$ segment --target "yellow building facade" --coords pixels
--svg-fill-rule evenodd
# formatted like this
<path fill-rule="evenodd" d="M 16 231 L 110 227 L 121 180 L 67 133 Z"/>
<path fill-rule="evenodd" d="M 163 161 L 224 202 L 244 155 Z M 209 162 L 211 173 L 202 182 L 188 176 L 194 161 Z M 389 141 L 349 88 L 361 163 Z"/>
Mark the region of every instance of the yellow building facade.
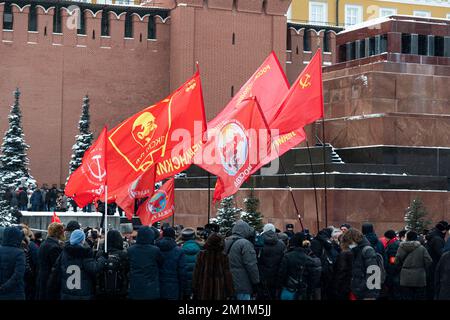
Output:
<path fill-rule="evenodd" d="M 297 23 L 318 25 L 349 26 L 373 19 L 394 14 L 450 19 L 450 0 L 292 0 L 287 16 L 290 22 Z"/>

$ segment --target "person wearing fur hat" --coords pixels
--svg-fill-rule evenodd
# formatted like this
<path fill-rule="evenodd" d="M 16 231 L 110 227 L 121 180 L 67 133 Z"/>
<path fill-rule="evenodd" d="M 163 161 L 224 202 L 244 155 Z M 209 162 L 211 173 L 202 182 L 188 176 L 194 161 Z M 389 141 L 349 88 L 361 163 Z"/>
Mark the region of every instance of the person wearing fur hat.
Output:
<path fill-rule="evenodd" d="M 305 249 L 310 243 L 306 239 L 306 235 L 302 232 L 297 232 L 290 240 L 289 245 L 290 249 L 284 256 L 281 262 L 278 272 L 278 282 L 282 288 L 280 296 L 281 300 L 315 300 L 319 299 L 320 295 L 321 263 L 320 259 L 316 257 L 308 255 Z"/>
<path fill-rule="evenodd" d="M 64 242 L 64 225 L 60 223 L 54 222 L 48 226 L 47 232 L 47 236 L 46 240 L 42 243 L 39 249 L 38 255 L 38 259 L 37 290 L 37 300 L 49 300 L 55 298 L 50 296 L 49 296 L 47 283 L 52 269 L 56 262 L 62 250 Z"/>
<path fill-rule="evenodd" d="M 232 298 L 234 295 L 233 278 L 230 270 L 228 257 L 224 253 L 224 241 L 221 235 L 213 231 L 208 237 L 204 246 L 204 250 L 200 251 L 197 257 L 196 263 L 193 274 L 192 282 L 193 298 L 196 300 L 224 300 Z"/>
<path fill-rule="evenodd" d="M 186 266 L 186 274 L 187 280 L 184 295 L 186 297 L 191 297 L 192 293 L 192 279 L 198 253 L 202 250 L 202 245 L 197 241 L 196 237 L 196 233 L 194 229 L 190 228 L 184 228 L 181 232 L 181 249 L 184 253 Z"/>
<path fill-rule="evenodd" d="M 264 299 L 275 300 L 276 298 L 279 287 L 277 280 L 278 275 L 277 274 L 283 257 L 286 250 L 285 244 L 277 237 L 275 226 L 269 223 L 264 225 L 261 237 L 263 244 L 262 248 L 258 251 L 258 268 L 259 270 L 261 283 L 265 294 Z"/>
<path fill-rule="evenodd" d="M 400 274 L 400 283 L 403 300 L 426 300 L 427 273 L 432 263 L 432 259 L 426 249 L 422 246 L 418 240 L 418 234 L 412 230 L 406 233 L 406 241 L 401 243 L 398 250 L 394 263 L 398 264 L 401 269 Z"/>
<path fill-rule="evenodd" d="M 450 227 L 447 221 L 439 221 L 436 225 L 426 236 L 426 242 L 425 247 L 427 250 L 433 261 L 428 274 L 427 285 L 427 297 L 430 301 L 434 296 L 434 272 L 439 261 L 442 255 L 445 244 L 445 237 Z"/>
<path fill-rule="evenodd" d="M 24 236 L 23 231 L 17 227 L 6 227 L 3 232 L 3 237 L 2 246 L 0 246 L 0 300 L 25 300 L 24 278 L 25 272 L 25 254 L 21 246 Z"/>
<path fill-rule="evenodd" d="M 187 279 L 185 255 L 182 249 L 178 247 L 175 240 L 176 234 L 174 229 L 170 227 L 163 228 L 163 238 L 157 241 L 156 244 L 161 251 L 164 260 L 160 272 L 160 287 L 161 299 L 174 300 L 182 299 L 186 291 L 187 283 Z"/>
<path fill-rule="evenodd" d="M 228 256 L 234 286 L 235 296 L 236 300 L 250 300 L 255 288 L 260 282 L 259 273 L 257 263 L 257 258 L 253 243 L 249 240 L 254 234 L 254 229 L 246 222 L 242 220 L 238 220 L 233 227 L 231 231 L 232 235 L 225 240 L 225 249 L 224 251 Z"/>
<path fill-rule="evenodd" d="M 128 298 L 134 300 L 154 300 L 160 298 L 160 282 L 159 278 L 160 270 L 163 262 L 163 258 L 159 248 L 153 244 L 156 236 L 154 231 L 149 226 L 141 226 L 138 231 L 135 244 L 131 245 L 127 250 L 130 264 L 130 283 L 128 293 Z"/>
<path fill-rule="evenodd" d="M 59 292 L 59 296 L 61 300 L 93 300 L 95 291 L 94 288 L 94 280 L 97 274 L 103 270 L 106 259 L 102 255 L 96 262 L 94 259 L 92 248 L 84 246 L 85 240 L 85 235 L 82 230 L 78 229 L 72 232 L 70 237 L 69 244 L 65 246 L 61 254 L 57 260 L 50 276 L 49 283 L 50 292 Z"/>

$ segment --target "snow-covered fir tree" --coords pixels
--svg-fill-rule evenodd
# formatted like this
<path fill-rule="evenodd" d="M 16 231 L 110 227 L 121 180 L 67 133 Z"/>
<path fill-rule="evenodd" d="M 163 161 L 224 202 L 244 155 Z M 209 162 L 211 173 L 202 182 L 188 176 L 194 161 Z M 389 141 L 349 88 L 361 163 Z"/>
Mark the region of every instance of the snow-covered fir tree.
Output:
<path fill-rule="evenodd" d="M 0 226 L 2 227 L 6 227 L 11 225 L 11 224 L 15 222 L 15 218 L 12 215 L 13 210 L 9 204 L 5 199 L 5 191 L 1 189 L 0 190 Z"/>
<path fill-rule="evenodd" d="M 242 209 L 235 207 L 234 200 L 234 196 L 224 198 L 221 202 L 221 205 L 217 212 L 216 218 L 212 221 L 220 226 L 220 231 L 223 235 L 227 235 L 231 230 L 237 220 Z"/>
<path fill-rule="evenodd" d="M 15 189 L 20 186 L 28 187 L 36 185 L 36 182 L 29 172 L 28 166 L 29 164 L 29 160 L 27 156 L 27 151 L 29 147 L 25 142 L 25 137 L 23 131 L 21 120 L 22 116 L 19 101 L 20 93 L 18 87 L 14 93 L 15 100 L 8 117 L 9 125 L 8 129 L 5 133 L 1 147 L 0 164 L 0 187 L 5 191 L 10 188 Z"/>
<path fill-rule="evenodd" d="M 244 199 L 245 210 L 241 214 L 241 219 L 246 222 L 258 232 L 261 232 L 263 228 L 262 216 L 261 212 L 258 211 L 260 200 L 255 197 L 254 189 L 251 187 L 249 197 Z"/>
<path fill-rule="evenodd" d="M 90 130 L 89 99 L 87 95 L 83 98 L 82 113 L 79 122 L 78 128 L 80 133 L 76 135 L 76 142 L 72 147 L 73 153 L 70 161 L 69 176 L 81 165 L 82 159 L 86 150 L 91 146 L 93 139 L 93 134 Z"/>
<path fill-rule="evenodd" d="M 412 202 L 410 206 L 406 210 L 404 219 L 406 223 L 406 230 L 412 230 L 420 234 L 422 234 L 424 230 L 431 224 L 431 221 L 427 220 L 426 221 L 427 211 L 423 204 L 422 200 L 419 198 L 415 198 Z"/>

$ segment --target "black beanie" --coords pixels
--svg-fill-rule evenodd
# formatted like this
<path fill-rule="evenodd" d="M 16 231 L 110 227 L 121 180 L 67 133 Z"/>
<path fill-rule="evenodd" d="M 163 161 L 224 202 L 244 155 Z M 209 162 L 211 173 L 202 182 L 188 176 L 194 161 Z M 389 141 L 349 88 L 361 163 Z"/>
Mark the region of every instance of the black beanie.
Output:
<path fill-rule="evenodd" d="M 444 221 L 440 221 L 435 227 L 437 227 L 435 228 L 442 232 L 445 231 L 449 230 L 449 226 L 448 222 Z"/>
<path fill-rule="evenodd" d="M 306 240 L 306 235 L 302 232 L 298 232 L 296 233 L 295 233 L 293 237 L 292 237 L 290 241 L 290 245 L 293 247 L 302 247 L 303 245 L 303 241 Z"/>
<path fill-rule="evenodd" d="M 396 236 L 396 232 L 393 230 L 389 230 L 384 233 L 384 237 L 388 239 L 394 239 Z"/>
<path fill-rule="evenodd" d="M 364 223 L 362 226 L 362 234 L 365 235 L 372 233 L 374 233 L 374 228 L 372 224 L 370 223 Z"/>
<path fill-rule="evenodd" d="M 418 237 L 418 234 L 414 231 L 411 230 L 406 233 L 406 240 L 409 241 L 416 241 Z"/>
<path fill-rule="evenodd" d="M 174 229 L 172 227 L 168 227 L 164 229 L 163 230 L 163 237 L 175 238 L 175 234 L 176 234 Z"/>

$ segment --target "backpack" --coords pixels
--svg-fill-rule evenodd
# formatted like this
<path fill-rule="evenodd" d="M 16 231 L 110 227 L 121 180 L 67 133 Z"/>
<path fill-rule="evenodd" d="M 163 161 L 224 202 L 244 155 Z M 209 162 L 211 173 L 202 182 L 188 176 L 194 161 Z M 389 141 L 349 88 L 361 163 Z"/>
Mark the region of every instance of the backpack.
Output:
<path fill-rule="evenodd" d="M 100 293 L 107 295 L 118 295 L 124 292 L 128 288 L 125 288 L 126 284 L 125 278 L 123 272 L 122 273 L 123 268 L 122 264 L 118 255 L 110 254 L 104 264 L 104 268 L 100 276 L 99 283 Z"/>
<path fill-rule="evenodd" d="M 383 285 L 386 279 L 386 273 L 385 269 L 384 260 L 383 256 L 374 249 L 376 256 L 377 264 L 381 272 L 380 285 Z M 373 248 L 369 245 L 362 249 L 362 254 L 363 256 L 368 249 L 369 248 Z"/>

